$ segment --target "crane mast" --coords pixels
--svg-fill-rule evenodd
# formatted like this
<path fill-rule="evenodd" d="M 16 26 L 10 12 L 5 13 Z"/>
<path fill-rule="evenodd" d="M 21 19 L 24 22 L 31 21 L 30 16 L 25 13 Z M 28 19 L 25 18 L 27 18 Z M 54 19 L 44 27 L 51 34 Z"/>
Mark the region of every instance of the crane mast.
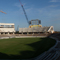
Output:
<path fill-rule="evenodd" d="M 23 6 L 21 3 L 21 1 L 19 0 L 20 3 L 25 15 L 27 21 L 30 26 L 27 15 Z"/>

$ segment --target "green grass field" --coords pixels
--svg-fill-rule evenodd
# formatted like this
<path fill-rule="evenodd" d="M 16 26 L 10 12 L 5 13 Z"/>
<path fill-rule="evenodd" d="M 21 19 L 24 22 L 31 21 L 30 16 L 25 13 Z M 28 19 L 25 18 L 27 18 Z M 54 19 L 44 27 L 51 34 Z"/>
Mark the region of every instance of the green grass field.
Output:
<path fill-rule="evenodd" d="M 35 57 L 39 55 L 45 51 L 46 51 L 53 46 L 56 42 L 56 41 L 50 38 L 12 38 L 10 39 L 1 39 L 0 42 L 0 58 L 5 58 L 3 59 L 8 58 L 6 59 L 15 58 L 13 59 L 17 58 L 18 60 L 18 58 L 23 59 L 31 58 Z"/>

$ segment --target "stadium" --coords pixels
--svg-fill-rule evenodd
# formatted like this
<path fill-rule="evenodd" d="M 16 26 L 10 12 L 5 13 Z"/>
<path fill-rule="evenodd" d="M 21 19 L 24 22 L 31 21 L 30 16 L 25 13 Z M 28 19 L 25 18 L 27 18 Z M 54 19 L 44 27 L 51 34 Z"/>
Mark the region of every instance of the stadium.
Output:
<path fill-rule="evenodd" d="M 59 36 L 59 33 L 55 33 L 54 31 L 54 27 L 52 26 L 47 27 L 47 26 L 42 27 L 41 22 L 41 20 L 35 19 L 36 20 L 32 20 L 31 19 L 30 24 L 28 28 L 19 28 L 19 33 L 16 33 L 15 28 L 15 24 L 13 23 L 0 23 L 0 50 L 1 48 L 0 53 L 0 58 L 3 59 L 19 59 L 30 60 L 28 59 L 33 60 L 34 59 L 35 60 L 39 60 L 40 59 L 41 60 L 50 59 L 54 60 L 52 59 L 59 59 L 60 54 L 59 51 L 58 43 L 57 42 L 54 38 L 58 38 L 59 40 L 58 34 Z"/>
<path fill-rule="evenodd" d="M 48 59 L 46 60 L 51 59 L 58 59 L 60 55 L 59 51 L 58 47 L 59 49 L 57 41 L 54 41 L 56 40 L 50 37 L 52 37 L 56 38 L 56 36 L 59 40 L 58 34 L 59 36 L 59 33 L 55 33 L 54 30 L 53 26 L 47 27 L 42 27 L 42 25 L 38 24 L 40 25 L 31 25 L 27 28 L 19 28 L 19 33 L 16 33 L 14 23 L 0 23 L 0 50 L 1 48 L 0 53 L 0 58 L 3 59 L 19 59 L 30 60 L 28 59 L 33 60 L 33 59 L 36 60 L 34 59 L 39 60 L 37 59 L 43 60 Z M 34 21 L 36 21 L 35 19 Z"/>
<path fill-rule="evenodd" d="M 49 26 L 42 26 L 41 22 L 43 21 L 39 19 L 33 19 L 29 21 L 25 10 L 23 5 L 22 4 L 20 0 L 19 0 L 19 4 L 20 3 L 26 19 L 28 26 L 27 28 L 23 28 L 19 27 L 17 32 L 16 29 L 15 25 L 17 24 L 14 23 L 0 23 L 0 59 L 14 59 L 29 60 L 59 60 L 60 58 L 60 33 L 59 32 L 55 32 L 54 30 L 54 26 L 53 25 Z M 5 11 L 4 13 L 1 9 L 0 13 L 1 11 L 2 13 L 7 14 Z"/>

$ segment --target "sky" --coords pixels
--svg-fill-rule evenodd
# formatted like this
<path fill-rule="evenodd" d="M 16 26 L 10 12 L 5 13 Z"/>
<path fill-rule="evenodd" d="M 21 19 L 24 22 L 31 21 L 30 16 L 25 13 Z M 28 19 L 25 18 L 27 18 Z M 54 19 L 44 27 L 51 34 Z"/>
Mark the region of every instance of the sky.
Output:
<path fill-rule="evenodd" d="M 41 20 L 41 25 L 44 26 L 54 26 L 54 30 L 56 31 L 60 31 L 60 0 L 20 0 L 23 5 L 27 15 L 29 21 L 33 19 L 37 19 Z M 19 28 L 23 28 L 28 27 L 28 24 L 23 11 L 21 6 L 19 0 L 0 0 L 0 10 L 1 10 L 7 13 L 8 14 L 1 13 L 0 11 L 0 23 L 14 23 L 15 25 L 16 30 L 19 25 Z"/>

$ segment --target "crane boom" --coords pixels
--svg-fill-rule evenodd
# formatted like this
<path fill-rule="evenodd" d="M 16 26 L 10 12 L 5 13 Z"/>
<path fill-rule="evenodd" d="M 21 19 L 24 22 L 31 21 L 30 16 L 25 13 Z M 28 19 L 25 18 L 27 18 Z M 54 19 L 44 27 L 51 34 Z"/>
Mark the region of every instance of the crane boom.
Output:
<path fill-rule="evenodd" d="M 23 5 L 22 5 L 20 0 L 19 1 L 20 3 L 25 15 L 26 19 L 29 25 L 29 23 L 28 18 L 24 8 Z"/>

